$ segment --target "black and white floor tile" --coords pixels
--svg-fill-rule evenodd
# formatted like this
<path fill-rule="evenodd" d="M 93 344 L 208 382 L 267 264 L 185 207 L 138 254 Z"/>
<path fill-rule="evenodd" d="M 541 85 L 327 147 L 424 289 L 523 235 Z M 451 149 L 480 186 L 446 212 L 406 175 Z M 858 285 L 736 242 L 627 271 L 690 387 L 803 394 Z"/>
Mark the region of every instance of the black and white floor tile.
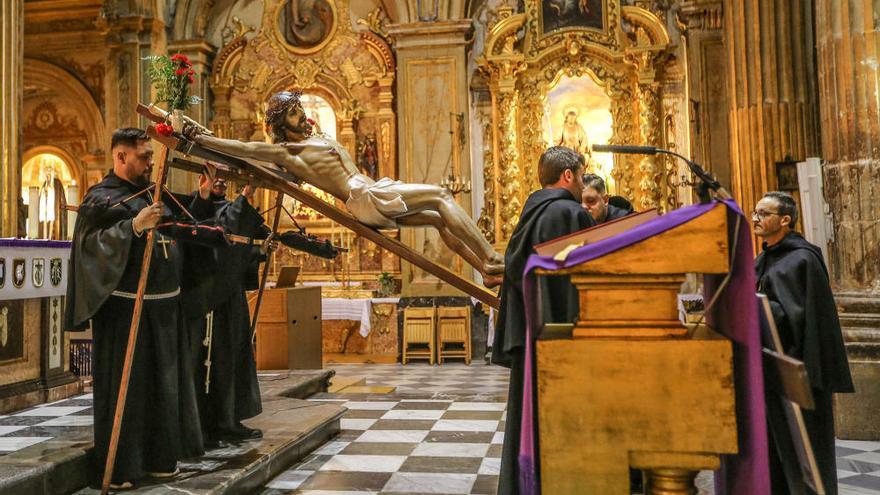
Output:
<path fill-rule="evenodd" d="M 339 375 L 366 378 L 366 386 L 393 386 L 397 389 L 392 394 L 320 394 L 310 400 L 335 402 L 349 409 L 342 421 L 340 435 L 267 484 L 262 495 L 289 493 L 315 495 L 377 494 L 406 493 L 495 494 L 497 485 L 504 426 L 507 386 L 507 370 L 500 367 L 479 365 L 468 366 L 452 363 L 436 366 L 415 363 L 410 365 L 353 365 L 333 366 Z"/>
<path fill-rule="evenodd" d="M 310 400 L 336 402 L 350 409 L 341 421 L 342 432 L 338 436 L 274 479 L 262 489 L 263 495 L 287 494 L 324 495 L 414 493 L 495 494 L 503 436 L 508 370 L 499 367 L 450 363 L 438 366 L 417 363 L 409 365 L 333 365 L 340 375 L 364 377 L 368 386 L 397 386 L 393 394 L 318 394 Z M 92 395 L 87 394 L 0 416 L 0 456 L 58 437 L 90 441 L 92 433 Z M 846 441 L 841 439 L 836 445 L 840 495 L 880 495 L 880 442 Z"/>

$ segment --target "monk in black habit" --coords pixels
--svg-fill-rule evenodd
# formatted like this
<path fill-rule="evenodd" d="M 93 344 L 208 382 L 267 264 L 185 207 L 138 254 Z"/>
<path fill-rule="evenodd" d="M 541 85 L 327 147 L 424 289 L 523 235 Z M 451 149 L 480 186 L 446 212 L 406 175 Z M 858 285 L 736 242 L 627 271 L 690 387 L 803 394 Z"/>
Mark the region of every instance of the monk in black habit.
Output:
<path fill-rule="evenodd" d="M 249 309 L 245 291 L 258 288 L 253 283 L 259 262 L 266 257 L 259 247 L 249 244 L 235 244 L 212 249 L 191 245 L 187 250 L 187 273 L 190 274 L 184 287 L 184 304 L 195 371 L 194 376 L 203 433 L 208 447 L 220 447 L 225 443 L 262 437 L 260 430 L 246 427 L 240 421 L 257 416 L 262 410 L 251 336 Z M 261 215 L 252 205 L 254 188 L 246 186 L 242 194 L 233 202 L 225 200 L 226 184 L 223 179 L 216 179 L 210 194 L 216 213 L 216 223 L 230 233 L 252 238 L 265 238 L 269 233 Z M 211 362 L 209 371 L 206 363 L 207 359 Z"/>
<path fill-rule="evenodd" d="M 779 192 L 769 192 L 759 201 L 752 215 L 755 234 L 763 240 L 763 251 L 755 260 L 758 291 L 767 295 L 785 353 L 804 362 L 814 395 L 815 410 L 802 410 L 807 432 L 814 451 L 826 494 L 837 494 L 837 484 L 833 406 L 833 394 L 854 392 L 840 325 L 827 271 L 820 248 L 811 244 L 793 229 L 798 219 L 798 208 L 791 195 Z M 774 494 L 792 494 L 813 493 L 802 481 L 797 459 L 784 421 L 780 421 L 775 403 L 768 401 L 768 429 L 775 448 L 771 448 L 771 480 Z"/>
<path fill-rule="evenodd" d="M 75 226 L 71 256 L 71 276 L 66 299 L 65 329 L 82 331 L 92 319 L 93 337 L 94 418 L 95 461 L 99 480 L 104 469 L 145 244 L 145 232 L 155 227 L 163 219 L 175 218 L 174 202 L 152 204 L 152 189 L 133 197 L 148 188 L 153 165 L 153 149 L 145 131 L 133 127 L 114 131 L 112 139 L 113 170 L 85 195 Z M 146 476 L 161 478 L 174 475 L 178 459 L 203 453 L 191 365 L 179 308 L 181 258 L 178 243 L 160 232 L 154 238 L 154 246 L 112 482 L 115 486 L 123 488 Z M 200 178 L 199 194 L 191 198 L 182 195 L 179 199 L 194 215 L 205 218 L 212 214 L 208 196 L 214 173 L 210 171 Z"/>
<path fill-rule="evenodd" d="M 522 278 L 527 259 L 533 254 L 535 245 L 584 229 L 596 223 L 580 204 L 583 187 L 584 157 L 571 149 L 559 145 L 548 149 L 541 156 L 538 167 L 539 179 L 543 188 L 531 194 L 526 202 L 505 254 L 505 269 L 501 292 L 501 301 L 492 356 L 493 363 L 510 368 L 510 382 L 498 493 L 504 495 L 518 493 L 518 454 L 522 405 L 525 333 L 525 309 L 523 303 Z M 545 322 L 574 322 L 578 315 L 578 294 L 567 275 L 539 278 L 542 315 Z"/>

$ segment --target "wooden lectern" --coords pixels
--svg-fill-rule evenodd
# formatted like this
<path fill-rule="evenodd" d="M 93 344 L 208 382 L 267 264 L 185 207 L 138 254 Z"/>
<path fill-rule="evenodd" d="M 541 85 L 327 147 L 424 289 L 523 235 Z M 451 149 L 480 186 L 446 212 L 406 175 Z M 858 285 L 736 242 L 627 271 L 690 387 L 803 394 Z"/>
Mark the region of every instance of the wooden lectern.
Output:
<path fill-rule="evenodd" d="M 729 270 L 726 206 L 720 204 L 711 211 L 677 227 L 607 255 L 560 271 L 537 271 L 538 275 L 569 273 L 580 294 L 580 314 L 570 338 L 538 341 L 536 347 L 541 486 L 544 494 L 629 494 L 629 467 L 645 470 L 648 484 L 646 493 L 683 494 L 697 493 L 692 484 L 698 471 L 718 469 L 721 455 L 738 452 L 731 342 L 723 338 L 694 339 L 678 319 L 677 295 L 687 272 L 723 274 Z"/>

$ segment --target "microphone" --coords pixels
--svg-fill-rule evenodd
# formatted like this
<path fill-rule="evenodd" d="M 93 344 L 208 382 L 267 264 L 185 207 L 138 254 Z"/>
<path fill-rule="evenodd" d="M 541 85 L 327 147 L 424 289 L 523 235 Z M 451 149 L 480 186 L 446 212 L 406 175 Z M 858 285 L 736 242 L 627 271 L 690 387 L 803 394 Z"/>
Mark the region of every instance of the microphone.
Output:
<path fill-rule="evenodd" d="M 658 148 L 651 146 L 628 145 L 593 144 L 591 149 L 595 152 L 606 152 L 610 153 L 633 154 L 653 155 L 658 152 Z"/>
<path fill-rule="evenodd" d="M 634 154 L 645 155 L 666 154 L 682 159 L 688 166 L 690 170 L 701 182 L 696 187 L 698 196 L 703 203 L 710 202 L 710 197 L 709 190 L 713 190 L 718 198 L 725 199 L 731 199 L 730 195 L 712 175 L 704 170 L 700 165 L 675 152 L 653 146 L 631 145 L 624 145 L 594 144 L 591 149 L 595 152 L 606 152 L 624 154 Z"/>

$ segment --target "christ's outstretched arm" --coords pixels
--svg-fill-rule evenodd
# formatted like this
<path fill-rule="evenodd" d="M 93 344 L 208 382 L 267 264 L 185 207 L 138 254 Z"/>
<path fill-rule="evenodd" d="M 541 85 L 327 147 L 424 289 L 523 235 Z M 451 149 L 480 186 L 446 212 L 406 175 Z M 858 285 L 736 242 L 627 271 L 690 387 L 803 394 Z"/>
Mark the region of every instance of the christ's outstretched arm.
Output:
<path fill-rule="evenodd" d="M 208 148 L 234 156 L 245 158 L 250 158 L 279 164 L 284 162 L 289 154 L 281 146 L 259 142 L 244 142 L 236 140 L 224 139 L 206 135 L 190 130 L 195 128 L 190 127 L 185 134 L 193 141 Z"/>

